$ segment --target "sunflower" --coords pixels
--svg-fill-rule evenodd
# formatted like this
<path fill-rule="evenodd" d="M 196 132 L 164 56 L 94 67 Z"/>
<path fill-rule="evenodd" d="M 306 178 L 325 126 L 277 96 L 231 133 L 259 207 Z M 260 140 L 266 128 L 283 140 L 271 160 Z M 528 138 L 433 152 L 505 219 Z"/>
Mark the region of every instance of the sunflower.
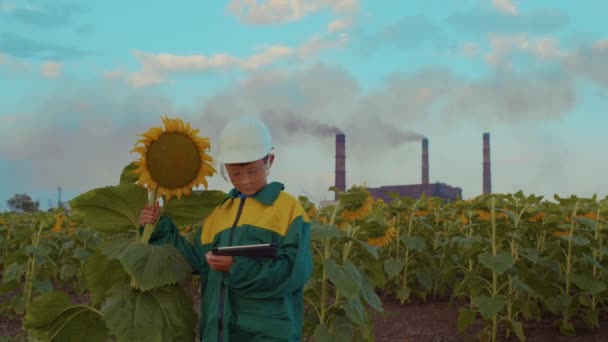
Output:
<path fill-rule="evenodd" d="M 385 231 L 384 235 L 372 238 L 368 238 L 367 243 L 370 245 L 379 247 L 383 247 L 388 245 L 393 239 L 396 235 L 397 231 L 395 227 L 390 227 Z"/>
<path fill-rule="evenodd" d="M 557 231 L 557 230 L 552 232 L 552 236 L 557 237 L 570 237 L 571 235 L 572 234 L 568 231 Z"/>
<path fill-rule="evenodd" d="M 55 215 L 55 223 L 51 231 L 57 233 L 61 232 L 63 225 L 64 221 L 66 220 L 66 216 L 64 214 L 60 213 L 56 214 Z"/>
<path fill-rule="evenodd" d="M 529 222 L 537 223 L 542 221 L 546 216 L 546 213 L 542 212 L 540 212 L 529 218 Z"/>
<path fill-rule="evenodd" d="M 133 172 L 139 175 L 138 183 L 145 186 L 150 190 L 155 190 L 158 197 L 165 195 L 167 200 L 174 196 L 180 199 L 182 195 L 189 195 L 193 188 L 202 184 L 206 189 L 208 185 L 206 178 L 212 176 L 216 171 L 213 165 L 214 161 L 208 153 L 210 149 L 210 143 L 208 138 L 201 138 L 197 136 L 199 130 L 191 128 L 189 123 L 185 123 L 179 119 L 173 119 L 166 117 L 161 117 L 165 128 L 157 127 L 150 128 L 146 133 L 138 135 L 142 137 L 137 143 L 141 145 L 135 147 L 131 152 L 138 152 L 142 157 L 134 163 L 138 166 Z"/>
<path fill-rule="evenodd" d="M 353 221 L 363 219 L 367 217 L 372 211 L 372 205 L 374 202 L 373 198 L 370 196 L 363 201 L 364 202 L 358 206 L 360 207 L 355 207 L 351 206 L 350 208 L 344 208 L 341 214 L 343 218 L 352 222 Z"/>

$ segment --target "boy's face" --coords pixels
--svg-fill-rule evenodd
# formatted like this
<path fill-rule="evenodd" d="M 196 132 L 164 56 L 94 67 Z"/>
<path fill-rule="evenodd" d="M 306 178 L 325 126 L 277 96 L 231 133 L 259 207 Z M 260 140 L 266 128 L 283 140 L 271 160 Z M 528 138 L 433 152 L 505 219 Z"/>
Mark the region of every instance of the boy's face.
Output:
<path fill-rule="evenodd" d="M 225 164 L 227 172 L 234 187 L 246 196 L 250 196 L 255 194 L 267 184 L 267 174 L 264 159 L 252 162 L 239 164 Z M 271 165 L 274 156 L 270 155 L 269 165 Z"/>

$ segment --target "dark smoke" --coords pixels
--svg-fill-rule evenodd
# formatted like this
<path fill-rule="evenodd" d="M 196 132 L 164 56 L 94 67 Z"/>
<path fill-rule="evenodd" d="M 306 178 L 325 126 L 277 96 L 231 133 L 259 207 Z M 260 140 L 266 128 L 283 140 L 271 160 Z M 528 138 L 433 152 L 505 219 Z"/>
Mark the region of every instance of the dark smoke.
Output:
<path fill-rule="evenodd" d="M 295 114 L 291 112 L 285 112 L 281 113 L 276 111 L 266 111 L 261 115 L 261 120 L 273 128 L 273 133 L 281 140 L 296 135 L 307 135 L 317 137 L 330 137 L 343 132 L 337 127 L 329 124 L 325 124 L 312 119 L 308 119 L 302 115 L 299 117 Z"/>

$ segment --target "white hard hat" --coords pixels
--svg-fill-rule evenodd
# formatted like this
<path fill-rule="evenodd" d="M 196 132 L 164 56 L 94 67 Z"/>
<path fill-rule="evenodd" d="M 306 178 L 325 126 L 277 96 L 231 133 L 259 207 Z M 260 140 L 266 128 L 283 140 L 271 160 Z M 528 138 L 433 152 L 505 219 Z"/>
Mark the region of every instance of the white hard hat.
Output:
<path fill-rule="evenodd" d="M 262 122 L 254 118 L 248 117 L 232 120 L 225 126 L 220 135 L 218 145 L 218 153 L 217 158 L 219 162 L 224 164 L 239 163 L 245 163 L 262 159 L 273 150 L 272 138 L 268 129 Z"/>

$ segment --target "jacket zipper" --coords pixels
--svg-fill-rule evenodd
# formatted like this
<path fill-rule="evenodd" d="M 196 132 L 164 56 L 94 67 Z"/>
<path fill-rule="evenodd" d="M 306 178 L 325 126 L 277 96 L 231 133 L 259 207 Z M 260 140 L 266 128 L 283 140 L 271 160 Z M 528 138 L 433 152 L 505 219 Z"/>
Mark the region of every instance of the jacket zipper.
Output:
<path fill-rule="evenodd" d="M 218 310 L 218 342 L 222 342 L 223 332 L 223 322 L 225 287 L 224 280 L 226 276 L 226 272 L 222 276 L 222 280 L 220 290 L 220 298 Z M 245 198 L 241 198 L 241 199 L 235 220 L 231 228 L 229 237 L 228 246 L 232 246 L 233 236 L 234 230 L 237 225 L 241 215 L 245 202 Z"/>

